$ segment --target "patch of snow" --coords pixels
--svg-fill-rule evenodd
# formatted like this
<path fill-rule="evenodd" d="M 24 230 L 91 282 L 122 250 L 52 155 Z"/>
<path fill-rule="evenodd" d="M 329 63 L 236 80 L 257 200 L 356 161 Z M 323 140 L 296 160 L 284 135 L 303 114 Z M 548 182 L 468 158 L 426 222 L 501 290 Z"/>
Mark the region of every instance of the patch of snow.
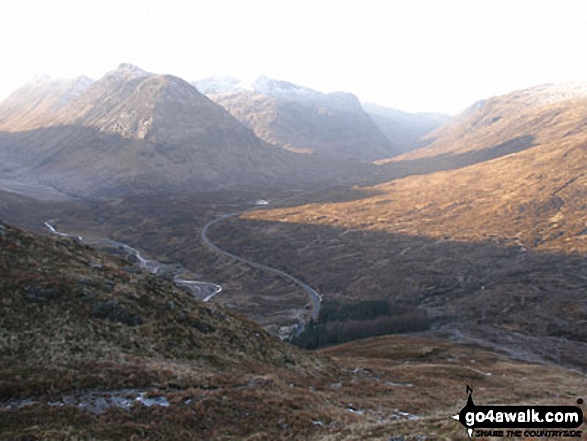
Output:
<path fill-rule="evenodd" d="M 69 97 L 73 99 L 74 98 L 80 95 L 87 90 L 90 85 L 94 83 L 94 80 L 86 76 L 81 76 L 73 80 L 70 89 L 69 87 L 68 93 Z"/>
<path fill-rule="evenodd" d="M 404 387 L 413 387 L 413 384 L 411 383 L 398 383 L 390 381 L 385 381 L 385 383 L 384 384 L 389 386 Z"/>
<path fill-rule="evenodd" d="M 168 407 L 169 403 L 167 399 L 166 398 L 162 396 L 150 398 L 145 397 L 146 394 L 147 393 L 143 392 L 134 400 L 139 402 L 147 407 L 156 406 Z"/>
<path fill-rule="evenodd" d="M 322 93 L 314 90 L 293 84 L 288 82 L 271 79 L 265 76 L 259 76 L 247 89 L 251 90 L 256 93 L 277 97 L 314 97 L 323 95 Z"/>
<path fill-rule="evenodd" d="M 529 99 L 540 105 L 550 104 L 578 98 L 583 98 L 587 97 L 587 83 L 578 83 L 568 82 L 570 83 L 552 84 L 548 84 L 535 87 L 519 92 L 516 96 L 516 98 Z"/>
<path fill-rule="evenodd" d="M 405 412 L 395 408 L 394 412 L 394 416 L 399 419 L 417 420 L 421 418 L 420 417 L 416 415 Z"/>
<path fill-rule="evenodd" d="M 228 92 L 242 91 L 246 89 L 242 86 L 242 80 L 229 76 L 216 76 L 192 82 L 192 84 L 200 93 L 207 94 L 218 94 Z"/>
<path fill-rule="evenodd" d="M 117 70 L 126 70 L 138 75 L 146 75 L 149 73 L 142 69 L 130 63 L 122 63 L 118 66 Z"/>

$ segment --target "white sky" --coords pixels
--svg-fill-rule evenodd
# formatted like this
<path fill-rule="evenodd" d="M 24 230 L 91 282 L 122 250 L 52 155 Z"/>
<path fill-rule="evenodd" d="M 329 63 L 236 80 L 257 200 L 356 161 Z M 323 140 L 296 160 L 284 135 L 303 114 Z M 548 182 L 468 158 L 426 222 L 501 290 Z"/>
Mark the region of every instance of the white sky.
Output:
<path fill-rule="evenodd" d="M 85 74 L 97 79 L 122 62 L 129 62 L 150 71 L 177 75 L 189 81 L 217 74 L 249 78 L 262 74 L 327 92 L 341 90 L 355 93 L 360 99 L 412 111 L 440 111 L 454 114 L 480 99 L 547 82 L 587 81 L 587 0 L 553 0 L 428 0 L 236 0 L 168 1 L 53 0 L 49 1 L 1 0 L 0 5 L 0 100 L 35 76 L 45 74 L 59 78 Z"/>

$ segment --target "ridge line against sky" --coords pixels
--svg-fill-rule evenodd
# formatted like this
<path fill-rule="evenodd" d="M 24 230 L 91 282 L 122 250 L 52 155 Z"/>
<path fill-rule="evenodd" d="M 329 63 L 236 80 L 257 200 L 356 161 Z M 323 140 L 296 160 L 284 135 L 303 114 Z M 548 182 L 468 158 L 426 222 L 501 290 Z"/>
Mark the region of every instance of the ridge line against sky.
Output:
<path fill-rule="evenodd" d="M 133 63 L 148 71 L 173 74 L 190 81 L 217 75 L 229 75 L 246 79 L 261 75 L 291 82 L 325 92 L 346 91 L 354 93 L 364 102 L 372 102 L 409 111 L 435 111 L 455 114 L 480 99 L 550 82 L 587 81 L 587 58 L 583 47 L 587 37 L 587 2 L 582 0 L 422 0 L 400 1 L 378 0 L 361 1 L 305 0 L 285 1 L 263 0 L 138 1 L 84 0 L 26 1 L 4 0 L 0 5 L 0 55 L 1 62 L 0 101 L 35 76 L 46 74 L 54 78 L 71 78 L 84 74 L 97 79 L 123 62 Z"/>

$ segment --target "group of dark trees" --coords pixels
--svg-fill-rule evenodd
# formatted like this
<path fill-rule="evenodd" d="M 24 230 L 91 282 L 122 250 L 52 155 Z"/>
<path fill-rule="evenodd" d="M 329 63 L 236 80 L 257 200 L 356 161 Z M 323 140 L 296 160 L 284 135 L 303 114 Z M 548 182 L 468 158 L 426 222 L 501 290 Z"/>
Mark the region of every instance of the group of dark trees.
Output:
<path fill-rule="evenodd" d="M 398 304 L 392 304 L 384 300 L 371 300 L 347 304 L 331 303 L 323 305 L 317 322 L 311 321 L 302 333 L 292 339 L 292 343 L 308 349 L 313 349 L 321 347 L 374 336 L 389 334 L 420 331 L 428 329 L 430 321 L 425 310 L 410 305 Z"/>

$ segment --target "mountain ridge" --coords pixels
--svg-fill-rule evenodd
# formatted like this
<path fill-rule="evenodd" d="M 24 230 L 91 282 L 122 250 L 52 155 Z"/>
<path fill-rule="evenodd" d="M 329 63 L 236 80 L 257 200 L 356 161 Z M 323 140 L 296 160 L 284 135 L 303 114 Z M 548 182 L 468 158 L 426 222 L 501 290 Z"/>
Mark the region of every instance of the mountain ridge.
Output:
<path fill-rule="evenodd" d="M 532 135 L 538 144 L 556 141 L 578 127 L 583 130 L 587 122 L 584 112 L 584 108 L 587 101 L 587 83 L 577 83 L 555 84 L 551 83 L 505 94 L 476 102 L 455 117 L 448 123 L 429 134 L 426 139 L 428 146 L 393 160 L 428 158 L 443 155 L 453 155 L 474 150 L 482 150 L 524 136 Z"/>
<path fill-rule="evenodd" d="M 34 81 L 26 84 L 15 91 L 0 104 L 0 130 L 18 131 L 33 127 L 45 126 L 51 117 L 65 107 L 85 91 L 94 81 L 88 77 L 82 76 L 69 80 L 53 80 L 48 77 L 44 76 Z"/>
<path fill-rule="evenodd" d="M 290 83 L 261 76 L 252 83 L 247 85 L 231 77 L 198 81 L 191 83 L 209 93 L 210 98 L 228 110 L 231 114 L 253 130 L 257 136 L 272 144 L 294 152 L 315 154 L 336 160 L 340 158 L 365 161 L 371 161 L 397 155 L 399 151 L 380 130 L 363 108 L 358 98 L 351 93 L 345 92 L 324 93 Z"/>

